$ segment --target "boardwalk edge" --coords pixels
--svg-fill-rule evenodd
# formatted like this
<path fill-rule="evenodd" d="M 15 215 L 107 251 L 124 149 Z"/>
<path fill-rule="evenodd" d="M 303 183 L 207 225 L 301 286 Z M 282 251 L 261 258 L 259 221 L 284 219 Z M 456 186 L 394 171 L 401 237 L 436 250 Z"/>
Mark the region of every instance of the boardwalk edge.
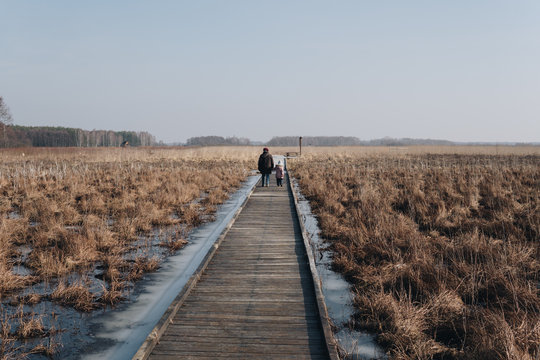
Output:
<path fill-rule="evenodd" d="M 304 222 L 300 214 L 301 214 L 299 206 L 298 197 L 293 187 L 291 179 L 292 173 L 287 169 L 287 177 L 290 189 L 292 193 L 299 223 L 306 252 L 308 257 L 310 270 L 314 286 L 319 313 L 321 323 L 329 356 L 331 360 L 340 360 L 338 346 L 331 329 L 331 321 L 329 317 L 323 293 L 321 284 L 316 267 L 312 248 L 310 244 L 309 236 L 306 230 Z"/>
<path fill-rule="evenodd" d="M 234 215 L 210 249 L 196 270 L 186 283 L 182 289 L 167 309 L 156 325 L 149 334 L 138 350 L 132 358 L 132 360 L 147 360 L 152 351 L 167 328 L 183 303 L 197 283 L 203 272 L 207 267 L 223 240 L 250 198 L 256 187 L 257 183 L 255 183 L 243 202 L 237 210 Z"/>

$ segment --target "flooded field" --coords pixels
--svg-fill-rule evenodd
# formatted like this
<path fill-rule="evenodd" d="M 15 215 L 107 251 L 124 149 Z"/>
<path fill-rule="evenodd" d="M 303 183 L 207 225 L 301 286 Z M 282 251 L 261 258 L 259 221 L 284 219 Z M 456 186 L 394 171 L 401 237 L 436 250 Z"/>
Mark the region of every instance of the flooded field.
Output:
<path fill-rule="evenodd" d="M 138 285 L 146 275 L 170 264 L 164 261 L 184 247 L 191 250 L 195 239 L 192 230 L 216 218 L 218 207 L 247 180 L 253 165 L 241 152 L 213 153 L 172 150 L 119 149 L 115 150 L 89 149 L 78 152 L 56 149 L 28 152 L 6 151 L 0 169 L 0 265 L 1 335 L 0 352 L 5 357 L 54 358 L 79 357 L 81 350 L 94 341 L 102 329 L 101 320 L 108 319 L 110 314 L 137 299 L 144 299 L 142 287 Z"/>
<path fill-rule="evenodd" d="M 376 343 L 393 359 L 428 359 L 433 358 L 456 359 L 537 359 L 540 346 L 540 242 L 540 177 L 540 159 L 537 148 L 531 147 L 532 153 L 506 154 L 511 148 L 504 149 L 506 155 L 475 153 L 475 149 L 457 149 L 460 153 L 432 153 L 405 152 L 370 154 L 359 151 L 325 153 L 314 151 L 288 163 L 316 218 L 325 250 L 319 254 L 321 263 L 327 263 L 348 282 L 347 286 L 331 277 L 328 282 L 331 288 L 350 288 L 352 298 L 336 298 L 337 303 L 351 303 L 353 308 L 337 306 L 338 329 L 346 318 L 350 328 L 375 334 Z M 334 306 L 329 300 L 329 310 Z"/>

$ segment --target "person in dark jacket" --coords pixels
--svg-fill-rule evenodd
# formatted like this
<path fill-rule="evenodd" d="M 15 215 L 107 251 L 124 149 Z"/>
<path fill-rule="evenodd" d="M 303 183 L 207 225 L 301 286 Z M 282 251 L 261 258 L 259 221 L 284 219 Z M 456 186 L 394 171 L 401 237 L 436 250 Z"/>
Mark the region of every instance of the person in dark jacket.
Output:
<path fill-rule="evenodd" d="M 274 163 L 272 155 L 269 153 L 269 149 L 265 147 L 262 154 L 260 156 L 258 162 L 258 169 L 262 175 L 262 186 L 269 186 L 269 182 L 270 176 L 274 167 Z"/>

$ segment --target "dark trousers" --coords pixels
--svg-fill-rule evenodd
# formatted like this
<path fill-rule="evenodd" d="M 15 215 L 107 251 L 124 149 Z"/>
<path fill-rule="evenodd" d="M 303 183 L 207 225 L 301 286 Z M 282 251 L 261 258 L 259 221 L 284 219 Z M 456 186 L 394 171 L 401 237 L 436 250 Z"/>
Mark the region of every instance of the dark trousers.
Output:
<path fill-rule="evenodd" d="M 277 186 L 283 186 L 283 178 L 276 178 L 277 184 Z"/>

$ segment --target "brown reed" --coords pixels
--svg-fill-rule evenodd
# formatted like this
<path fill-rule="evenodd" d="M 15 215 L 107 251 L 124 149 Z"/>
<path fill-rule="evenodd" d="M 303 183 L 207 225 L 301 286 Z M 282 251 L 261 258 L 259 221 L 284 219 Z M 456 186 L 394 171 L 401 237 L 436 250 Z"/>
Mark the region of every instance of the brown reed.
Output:
<path fill-rule="evenodd" d="M 355 327 L 376 333 L 378 341 L 393 359 L 538 359 L 540 349 L 540 155 L 424 154 L 380 154 L 367 156 L 359 153 L 321 154 L 308 154 L 299 159 L 289 160 L 288 164 L 318 219 L 322 235 L 329 245 L 333 255 L 333 267 L 349 281 L 354 292 L 356 313 L 352 322 Z"/>

